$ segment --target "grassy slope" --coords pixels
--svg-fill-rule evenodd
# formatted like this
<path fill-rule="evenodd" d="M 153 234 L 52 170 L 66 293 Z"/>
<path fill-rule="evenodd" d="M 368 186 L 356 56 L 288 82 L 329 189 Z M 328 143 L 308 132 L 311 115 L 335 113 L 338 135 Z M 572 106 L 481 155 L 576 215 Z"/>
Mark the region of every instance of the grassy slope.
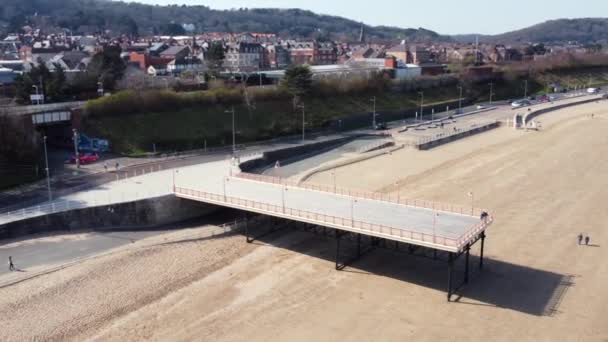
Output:
<path fill-rule="evenodd" d="M 230 107 L 219 105 L 209 105 L 168 112 L 160 112 L 142 113 L 123 116 L 106 116 L 99 118 L 88 118 L 85 122 L 86 131 L 98 136 L 102 136 L 111 140 L 114 150 L 129 154 L 135 154 L 152 150 L 152 143 L 156 144 L 157 149 L 166 151 L 198 148 L 202 147 L 206 138 L 208 146 L 216 146 L 231 143 L 231 115 L 224 112 Z M 301 130 L 301 109 L 294 110 L 291 100 L 273 100 L 275 101 L 256 102 L 250 111 L 244 104 L 235 105 L 237 138 L 239 142 L 261 140 L 297 132 Z M 306 102 L 306 122 L 313 127 L 319 127 L 333 119 L 354 114 L 372 112 L 371 94 L 361 96 L 344 96 L 329 98 L 309 98 Z M 398 112 L 419 107 L 419 96 L 410 94 L 390 93 L 377 95 L 377 111 Z M 456 90 L 438 90 L 425 96 L 425 103 L 429 104 L 457 98 Z"/>
<path fill-rule="evenodd" d="M 229 108 L 224 105 L 208 105 L 167 112 L 155 112 L 135 114 L 123 116 L 106 116 L 99 118 L 90 118 L 85 121 L 87 132 L 110 139 L 115 151 L 130 154 L 136 154 L 152 150 L 152 143 L 156 144 L 157 150 L 168 151 L 201 148 L 206 138 L 208 147 L 231 143 L 231 115 L 224 112 Z M 281 135 L 300 132 L 301 127 L 301 109 L 294 110 L 290 100 L 274 100 L 274 101 L 256 102 L 251 110 L 242 104 L 235 106 L 236 116 L 237 142 L 244 142 L 267 139 Z M 375 94 L 306 99 L 306 111 L 307 121 L 317 128 L 330 120 L 355 114 L 368 113 L 373 109 L 369 98 Z M 546 73 L 537 76 L 535 81 L 529 81 L 529 94 L 544 93 L 544 84 L 548 81 L 582 86 L 587 84 L 591 74 L 593 85 L 608 84 L 608 69 L 593 70 Z M 382 112 L 402 112 L 406 110 L 415 110 L 419 105 L 419 97 L 417 93 L 386 92 L 377 96 L 377 111 Z M 494 86 L 494 99 L 513 99 L 523 96 L 523 83 L 519 81 L 505 81 Z M 425 90 L 425 104 L 454 101 L 458 98 L 457 89 L 449 88 Z M 488 100 L 489 88 L 488 84 L 479 84 L 467 89 L 466 96 L 479 102 Z"/>

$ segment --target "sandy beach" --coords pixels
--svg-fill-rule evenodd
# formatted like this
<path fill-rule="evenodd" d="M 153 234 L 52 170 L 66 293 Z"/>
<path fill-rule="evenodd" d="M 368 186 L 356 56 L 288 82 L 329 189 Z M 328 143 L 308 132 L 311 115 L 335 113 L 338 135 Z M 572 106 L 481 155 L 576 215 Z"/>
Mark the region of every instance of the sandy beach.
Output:
<path fill-rule="evenodd" d="M 237 233 L 214 238 L 185 239 L 181 231 L 134 243 L 107 254 L 0 290 L 0 341 L 46 340 L 145 341 L 367 341 L 457 341 L 608 341 L 608 290 L 605 285 L 608 280 L 608 211 L 605 204 L 608 199 L 608 103 L 602 102 L 570 108 L 540 116 L 544 127 L 539 131 L 517 131 L 504 127 L 426 151 L 407 149 L 336 169 L 336 177 L 329 171 L 314 175 L 308 182 L 330 184 L 357 189 L 398 193 L 402 196 L 465 205 L 488 208 L 497 219 L 488 232 L 485 254 L 488 259 L 483 273 L 475 272 L 471 283 L 460 291 L 461 298 L 452 304 L 445 301 L 446 264 L 385 249 L 375 249 L 343 271 L 334 270 L 334 242 L 331 238 L 296 230 L 282 230 L 250 245 Z M 577 246 L 576 236 L 581 233 L 591 237 L 591 246 Z"/>

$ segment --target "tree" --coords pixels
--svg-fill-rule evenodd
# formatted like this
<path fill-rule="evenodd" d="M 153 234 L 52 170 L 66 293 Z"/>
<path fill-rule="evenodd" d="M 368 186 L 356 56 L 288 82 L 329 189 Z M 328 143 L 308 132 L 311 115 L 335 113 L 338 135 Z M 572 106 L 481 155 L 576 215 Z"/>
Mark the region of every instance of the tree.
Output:
<path fill-rule="evenodd" d="M 55 71 L 52 76 L 50 81 L 46 83 L 45 92 L 47 97 L 55 101 L 63 99 L 65 95 L 67 86 L 67 80 L 65 72 L 63 68 L 60 64 L 56 63 L 54 65 Z"/>
<path fill-rule="evenodd" d="M 163 30 L 165 34 L 173 36 L 184 35 L 186 34 L 186 32 L 182 25 L 181 25 L 174 23 L 168 23 L 163 29 Z"/>
<path fill-rule="evenodd" d="M 92 59 L 87 68 L 87 72 L 93 77 L 103 84 L 103 89 L 113 89 L 117 81 L 122 78 L 123 75 L 126 68 L 124 61 L 120 58 L 121 49 L 117 46 L 106 46 L 103 51 L 95 55 Z"/>
<path fill-rule="evenodd" d="M 30 103 L 30 95 L 32 94 L 32 90 L 34 83 L 31 78 L 29 73 L 18 75 L 15 79 L 15 89 L 17 102 L 24 104 Z"/>
<path fill-rule="evenodd" d="M 281 85 L 284 89 L 294 97 L 294 104 L 297 100 L 297 99 L 308 93 L 312 87 L 312 73 L 309 66 L 305 65 L 292 65 L 285 70 L 285 74 L 283 79 Z"/>
<path fill-rule="evenodd" d="M 131 17 L 127 15 L 123 15 L 117 19 L 119 26 L 120 24 L 121 31 L 123 31 L 129 35 L 133 36 L 137 36 L 138 34 L 138 26 L 134 19 Z"/>
<path fill-rule="evenodd" d="M 38 61 L 38 65 L 32 65 L 30 72 L 24 74 L 17 77 L 15 81 L 16 95 L 18 102 L 23 103 L 30 103 L 30 96 L 35 92 L 34 87 L 35 86 L 41 94 L 45 95 L 45 101 L 55 101 L 62 100 L 66 94 L 67 88 L 67 78 L 64 70 L 59 63 L 54 63 L 54 72 L 51 72 L 43 61 L 39 59 Z"/>
<path fill-rule="evenodd" d="M 218 75 L 222 68 L 225 57 L 224 47 L 221 42 L 212 42 L 207 51 L 205 55 L 205 61 L 209 70 L 214 76 Z"/>

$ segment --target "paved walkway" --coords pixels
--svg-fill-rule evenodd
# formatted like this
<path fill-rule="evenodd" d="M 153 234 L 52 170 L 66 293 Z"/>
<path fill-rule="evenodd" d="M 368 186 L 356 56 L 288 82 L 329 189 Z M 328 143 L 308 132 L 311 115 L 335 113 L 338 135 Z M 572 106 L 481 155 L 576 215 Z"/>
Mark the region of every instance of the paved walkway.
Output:
<path fill-rule="evenodd" d="M 176 194 L 181 197 L 275 216 L 288 218 L 298 221 L 320 224 L 339 229 L 423 245 L 450 251 L 460 251 L 465 244 L 485 228 L 478 216 L 479 212 L 461 208 L 456 210 L 452 207 L 426 203 L 426 207 L 415 205 L 411 200 L 408 205 L 405 200 L 387 200 L 381 196 L 376 200 L 373 194 L 354 193 L 348 194 L 343 191 L 332 191 L 328 189 L 319 189 L 282 183 L 282 179 L 267 177 L 240 173 L 228 160 L 207 164 L 203 173 L 200 169 L 192 167 L 181 169 L 176 177 Z"/>

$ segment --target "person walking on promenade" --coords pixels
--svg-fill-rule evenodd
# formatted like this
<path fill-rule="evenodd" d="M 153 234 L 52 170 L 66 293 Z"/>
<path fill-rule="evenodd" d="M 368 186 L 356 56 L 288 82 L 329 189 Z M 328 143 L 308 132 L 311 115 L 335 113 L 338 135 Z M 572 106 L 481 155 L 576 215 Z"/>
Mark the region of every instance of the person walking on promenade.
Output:
<path fill-rule="evenodd" d="M 480 219 L 483 221 L 485 221 L 488 217 L 488 213 L 484 211 L 482 211 L 480 215 Z"/>
<path fill-rule="evenodd" d="M 108 171 L 108 167 L 107 162 L 104 162 L 104 166 L 103 164 L 106 174 Z"/>
<path fill-rule="evenodd" d="M 585 245 L 586 245 L 588 246 L 590 241 L 590 237 L 588 236 L 586 236 L 585 239 Z"/>
<path fill-rule="evenodd" d="M 578 245 L 581 245 L 582 244 L 583 236 L 581 232 L 578 236 Z"/>
<path fill-rule="evenodd" d="M 12 256 L 9 256 L 8 260 L 9 264 L 9 271 L 14 271 L 15 269 L 15 267 L 13 263 Z"/>

